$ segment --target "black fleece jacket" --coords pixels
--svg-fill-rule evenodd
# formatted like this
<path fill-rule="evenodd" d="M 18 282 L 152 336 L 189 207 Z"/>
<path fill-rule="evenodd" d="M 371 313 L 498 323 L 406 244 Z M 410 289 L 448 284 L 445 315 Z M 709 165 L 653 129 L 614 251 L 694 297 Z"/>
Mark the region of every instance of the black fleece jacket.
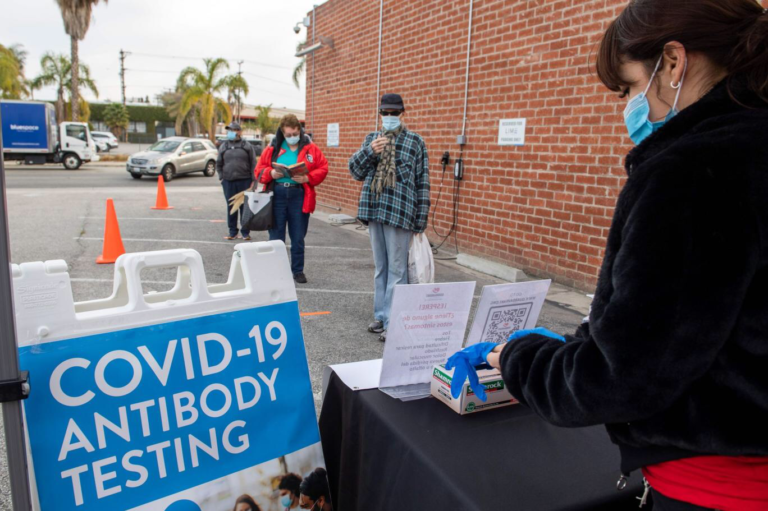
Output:
<path fill-rule="evenodd" d="M 643 466 L 696 455 L 768 456 L 768 106 L 735 81 L 731 90 L 743 106 L 732 99 L 724 81 L 631 151 L 625 164 L 629 177 L 617 203 L 589 321 L 564 343 L 533 334 L 507 345 L 501 354 L 502 375 L 511 393 L 549 422 L 566 427 L 605 424 L 613 442 L 620 446 L 624 474 Z"/>

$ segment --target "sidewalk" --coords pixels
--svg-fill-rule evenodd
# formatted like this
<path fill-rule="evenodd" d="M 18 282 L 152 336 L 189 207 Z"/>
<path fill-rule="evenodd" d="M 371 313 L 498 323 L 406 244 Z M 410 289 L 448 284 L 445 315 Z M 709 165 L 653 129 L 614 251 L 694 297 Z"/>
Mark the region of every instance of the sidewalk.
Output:
<path fill-rule="evenodd" d="M 552 282 L 546 301 L 552 305 L 564 308 L 585 316 L 589 315 L 589 310 L 592 299 L 580 290 Z M 440 273 L 440 267 L 460 272 L 477 279 L 494 279 L 500 283 L 508 282 L 483 273 L 481 273 L 457 264 L 455 260 L 445 260 L 455 257 L 455 253 L 442 249 L 435 257 L 435 261 L 438 268 L 436 274 Z M 368 229 L 360 229 L 360 224 L 347 224 L 336 228 L 368 238 Z M 316 219 L 332 225 L 329 218 L 333 213 L 327 213 L 322 207 L 312 215 Z M 520 281 L 531 281 L 540 279 L 528 276 Z"/>

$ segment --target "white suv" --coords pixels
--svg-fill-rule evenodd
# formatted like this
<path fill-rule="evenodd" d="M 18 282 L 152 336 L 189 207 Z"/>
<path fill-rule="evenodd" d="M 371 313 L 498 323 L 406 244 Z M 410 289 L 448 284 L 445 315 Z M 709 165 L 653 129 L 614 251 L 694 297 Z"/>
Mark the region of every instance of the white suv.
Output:
<path fill-rule="evenodd" d="M 113 133 L 109 132 L 92 131 L 91 135 L 95 142 L 105 142 L 109 148 L 117 148 L 119 144 L 117 139 Z"/>

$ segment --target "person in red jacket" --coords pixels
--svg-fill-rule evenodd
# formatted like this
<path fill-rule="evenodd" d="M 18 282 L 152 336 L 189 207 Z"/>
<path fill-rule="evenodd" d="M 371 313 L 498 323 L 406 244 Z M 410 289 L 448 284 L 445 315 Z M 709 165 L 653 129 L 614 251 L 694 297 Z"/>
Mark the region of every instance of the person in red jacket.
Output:
<path fill-rule="evenodd" d="M 255 169 L 256 179 L 265 184 L 274 181 L 273 213 L 274 225 L 269 231 L 270 240 L 278 240 L 285 241 L 286 227 L 291 239 L 291 266 L 295 282 L 302 284 L 308 282 L 304 273 L 305 236 L 307 232 L 310 214 L 314 212 L 316 205 L 316 196 L 315 187 L 322 183 L 328 172 L 328 162 L 318 146 L 314 144 L 304 132 L 299 121 L 295 115 L 289 114 L 282 118 L 274 140 L 263 152 Z M 290 166 L 304 161 L 308 170 L 307 174 L 288 177 L 282 172 L 273 168 L 277 165 Z"/>

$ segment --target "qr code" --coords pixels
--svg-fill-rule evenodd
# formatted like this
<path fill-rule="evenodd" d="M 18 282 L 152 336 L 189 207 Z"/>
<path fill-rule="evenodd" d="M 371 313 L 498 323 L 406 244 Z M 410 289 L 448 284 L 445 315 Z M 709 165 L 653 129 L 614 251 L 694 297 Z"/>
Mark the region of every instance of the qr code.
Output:
<path fill-rule="evenodd" d="M 509 337 L 513 332 L 523 329 L 525 327 L 531 308 L 532 304 L 527 303 L 508 306 L 495 307 L 490 310 L 483 331 L 482 342 L 502 343 L 507 341 Z"/>

